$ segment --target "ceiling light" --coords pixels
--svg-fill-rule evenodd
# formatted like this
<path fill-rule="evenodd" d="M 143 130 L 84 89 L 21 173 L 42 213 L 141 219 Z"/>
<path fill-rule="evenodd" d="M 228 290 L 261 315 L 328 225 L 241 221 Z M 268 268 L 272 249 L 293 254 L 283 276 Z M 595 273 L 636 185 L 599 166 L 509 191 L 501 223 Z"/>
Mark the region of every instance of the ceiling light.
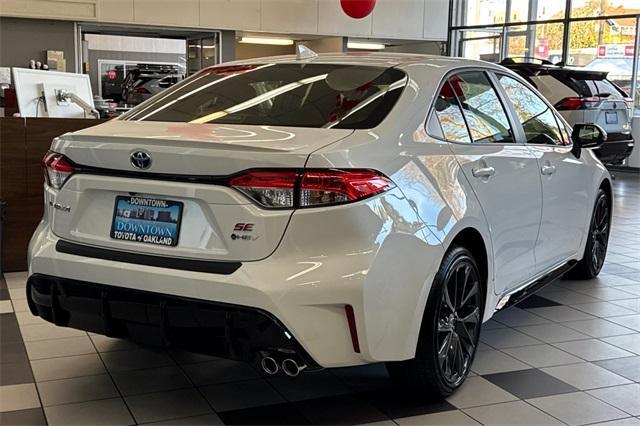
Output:
<path fill-rule="evenodd" d="M 382 43 L 366 42 L 352 41 L 348 41 L 347 46 L 349 49 L 353 49 L 376 50 L 380 50 L 385 48 L 385 45 Z"/>
<path fill-rule="evenodd" d="M 241 37 L 240 42 L 243 43 L 255 44 L 274 45 L 293 45 L 294 41 L 292 39 L 278 38 L 251 37 Z"/>

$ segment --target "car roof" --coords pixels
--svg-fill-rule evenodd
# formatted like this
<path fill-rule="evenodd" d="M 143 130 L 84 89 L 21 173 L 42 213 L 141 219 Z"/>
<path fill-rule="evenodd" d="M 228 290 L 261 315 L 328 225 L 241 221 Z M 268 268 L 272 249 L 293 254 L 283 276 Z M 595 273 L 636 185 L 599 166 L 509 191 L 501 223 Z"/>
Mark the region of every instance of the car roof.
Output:
<path fill-rule="evenodd" d="M 455 57 L 450 57 L 434 55 L 403 53 L 375 52 L 341 52 L 337 53 L 324 53 L 308 59 L 299 59 L 294 55 L 287 55 L 257 58 L 235 61 L 222 64 L 222 66 L 245 65 L 272 63 L 311 63 L 334 64 L 365 65 L 387 67 L 396 67 L 405 65 L 422 64 L 429 64 L 445 70 L 466 66 L 478 66 L 496 68 L 501 68 L 496 65 L 488 62 Z M 214 68 L 221 65 L 217 65 L 209 68 Z"/>

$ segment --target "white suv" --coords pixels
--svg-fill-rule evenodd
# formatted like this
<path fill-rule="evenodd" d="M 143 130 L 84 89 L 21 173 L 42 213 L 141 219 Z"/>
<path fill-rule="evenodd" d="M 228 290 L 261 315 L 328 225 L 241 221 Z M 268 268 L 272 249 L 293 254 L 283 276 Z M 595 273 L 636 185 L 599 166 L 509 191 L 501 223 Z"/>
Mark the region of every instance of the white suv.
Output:
<path fill-rule="evenodd" d="M 592 69 L 587 66 L 582 68 L 556 66 L 542 59 L 542 63 L 530 62 L 517 62 L 507 57 L 502 64 L 522 76 L 538 90 L 560 113 L 567 122 L 572 125 L 579 123 L 596 123 L 605 130 L 608 136 L 606 142 L 595 150 L 596 155 L 605 164 L 620 164 L 631 155 L 635 142 L 632 135 L 631 127 L 633 115 L 633 100 L 619 87 L 607 78 L 609 73 Z"/>
<path fill-rule="evenodd" d="M 45 214 L 29 245 L 28 301 L 32 312 L 56 324 L 154 344 L 166 344 L 259 364 L 269 374 L 297 375 L 300 371 L 387 361 L 392 376 L 446 396 L 459 387 L 470 370 L 482 321 L 570 270 L 580 277 L 594 277 L 602 266 L 607 247 L 612 199 L 609 173 L 586 147 L 600 144 L 605 136 L 595 125 L 575 126 L 572 142 L 563 118 L 520 77 L 498 65 L 445 57 L 359 53 L 261 59 L 208 68 L 151 99 L 116 120 L 55 139 L 45 159 Z"/>

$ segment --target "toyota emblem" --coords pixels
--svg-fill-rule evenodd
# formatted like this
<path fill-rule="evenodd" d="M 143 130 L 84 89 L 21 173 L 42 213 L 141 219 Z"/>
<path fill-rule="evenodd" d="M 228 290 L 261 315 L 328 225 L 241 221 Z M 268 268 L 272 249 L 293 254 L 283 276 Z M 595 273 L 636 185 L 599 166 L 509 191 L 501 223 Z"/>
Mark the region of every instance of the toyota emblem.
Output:
<path fill-rule="evenodd" d="M 144 170 L 148 169 L 151 165 L 152 161 L 151 159 L 151 155 L 146 152 L 142 151 L 136 151 L 131 154 L 130 159 L 131 163 L 135 168 L 139 169 Z"/>

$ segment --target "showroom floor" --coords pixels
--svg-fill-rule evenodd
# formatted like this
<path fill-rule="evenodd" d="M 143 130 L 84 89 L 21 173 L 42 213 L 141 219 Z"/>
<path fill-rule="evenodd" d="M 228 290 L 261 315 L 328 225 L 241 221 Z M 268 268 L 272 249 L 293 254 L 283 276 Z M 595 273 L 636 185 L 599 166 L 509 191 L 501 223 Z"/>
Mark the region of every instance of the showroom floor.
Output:
<path fill-rule="evenodd" d="M 24 290 L 26 273 L 8 273 L 0 283 L 1 340 L 0 401 L 0 424 L 76 424 L 81 425 L 150 423 L 180 425 L 215 424 L 347 424 L 380 422 L 384 424 L 591 424 L 610 421 L 617 425 L 640 425 L 640 210 L 640 177 L 636 174 L 618 173 L 615 185 L 615 218 L 607 262 L 599 278 L 591 281 L 559 281 L 517 307 L 504 311 L 483 327 L 481 351 L 477 354 L 472 375 L 457 394 L 445 401 L 430 402 L 418 393 L 392 389 L 383 365 L 344 369 L 302 375 L 298 378 L 266 377 L 249 365 L 182 352 L 144 349 L 131 343 L 53 326 L 28 313 Z"/>

